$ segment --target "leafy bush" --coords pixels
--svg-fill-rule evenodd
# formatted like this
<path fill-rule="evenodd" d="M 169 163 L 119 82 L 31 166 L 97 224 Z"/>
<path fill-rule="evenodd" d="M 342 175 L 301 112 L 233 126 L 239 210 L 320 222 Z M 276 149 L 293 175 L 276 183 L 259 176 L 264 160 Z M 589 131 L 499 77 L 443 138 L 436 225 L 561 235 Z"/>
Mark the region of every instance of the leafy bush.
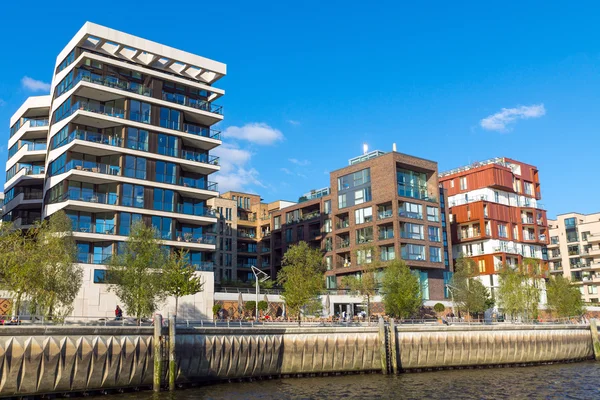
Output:
<path fill-rule="evenodd" d="M 220 304 L 214 304 L 212 308 L 213 315 L 218 315 L 218 314 L 222 307 Z"/>
<path fill-rule="evenodd" d="M 438 312 L 439 313 L 443 312 L 445 310 L 445 306 L 441 303 L 436 303 L 434 306 L 434 311 Z"/>
<path fill-rule="evenodd" d="M 258 310 L 263 312 L 267 310 L 268 308 L 268 303 L 265 301 L 259 301 L 258 304 Z"/>

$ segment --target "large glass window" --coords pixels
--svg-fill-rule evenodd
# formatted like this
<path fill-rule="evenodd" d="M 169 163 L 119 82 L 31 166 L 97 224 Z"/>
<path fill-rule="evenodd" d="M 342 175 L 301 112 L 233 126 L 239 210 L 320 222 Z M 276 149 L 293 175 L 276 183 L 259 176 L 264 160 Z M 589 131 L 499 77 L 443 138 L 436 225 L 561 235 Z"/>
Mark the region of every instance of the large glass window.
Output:
<path fill-rule="evenodd" d="M 425 246 L 421 245 L 411 244 L 401 244 L 401 250 L 402 258 L 406 260 L 410 260 L 423 261 L 425 260 Z"/>
<path fill-rule="evenodd" d="M 144 208 L 144 187 L 139 185 L 123 184 L 123 192 L 122 205 L 131 207 Z"/>
<path fill-rule="evenodd" d="M 388 245 L 390 246 L 384 246 L 380 247 L 380 256 L 382 261 L 390 261 L 395 259 L 395 249 L 393 245 Z"/>
<path fill-rule="evenodd" d="M 166 190 L 157 188 L 153 188 L 153 209 L 155 210 L 168 211 L 173 212 L 175 207 L 174 204 L 174 192 L 171 190 Z"/>
<path fill-rule="evenodd" d="M 162 134 L 158 134 L 158 154 L 174 157 L 178 157 L 178 152 L 179 142 L 177 138 L 173 136 Z"/>
<path fill-rule="evenodd" d="M 359 249 L 361 250 L 357 250 L 357 264 L 359 265 L 372 263 L 372 253 L 371 249 Z"/>
<path fill-rule="evenodd" d="M 429 247 L 430 257 L 430 261 L 433 262 L 438 262 L 438 263 L 442 261 L 441 258 L 441 248 L 435 247 Z"/>
<path fill-rule="evenodd" d="M 424 226 L 419 224 L 407 223 L 401 223 L 400 230 L 401 228 L 401 237 L 403 238 L 417 240 L 424 240 Z"/>
<path fill-rule="evenodd" d="M 366 227 L 356 230 L 356 242 L 357 244 L 361 244 L 368 243 L 373 241 L 373 226 L 368 226 L 370 227 Z"/>
<path fill-rule="evenodd" d="M 355 191 L 354 194 L 354 203 L 355 205 L 360 204 L 371 201 L 372 200 L 371 195 L 371 189 L 372 188 L 369 187 L 361 189 Z"/>
<path fill-rule="evenodd" d="M 129 127 L 127 133 L 127 142 L 126 146 L 131 149 L 144 151 L 148 151 L 148 135 L 149 137 L 148 131 Z"/>
<path fill-rule="evenodd" d="M 135 223 L 142 220 L 141 214 L 136 214 L 121 212 L 119 218 L 119 235 L 125 236 L 129 236 L 130 232 L 131 226 Z"/>
<path fill-rule="evenodd" d="M 439 222 L 439 211 L 437 207 L 435 207 L 427 206 L 427 217 L 428 221 L 435 222 Z"/>
<path fill-rule="evenodd" d="M 386 225 L 384 226 L 380 226 L 379 229 L 379 240 L 383 240 L 392 239 L 394 236 L 394 232 L 393 225 Z"/>
<path fill-rule="evenodd" d="M 176 183 L 176 165 L 173 163 L 160 161 L 156 161 L 156 181 L 159 182 L 174 184 Z"/>
<path fill-rule="evenodd" d="M 425 173 L 418 172 L 405 169 L 398 168 L 397 171 L 398 195 L 401 196 L 422 199 L 428 198 L 427 191 L 427 178 Z"/>
<path fill-rule="evenodd" d="M 128 177 L 140 179 L 146 179 L 147 175 L 146 172 L 147 166 L 147 162 L 146 158 L 127 155 L 125 157 L 125 176 Z"/>
<path fill-rule="evenodd" d="M 160 112 L 160 126 L 163 127 L 172 129 L 177 130 L 181 130 L 181 112 L 177 110 L 169 109 L 170 108 L 161 107 Z"/>
<path fill-rule="evenodd" d="M 338 178 L 338 191 L 341 191 L 353 188 L 354 187 L 362 185 L 370 182 L 370 169 L 368 168 L 363 170 L 343 176 Z"/>
<path fill-rule="evenodd" d="M 158 233 L 160 238 L 166 240 L 172 240 L 173 236 L 172 229 L 172 220 L 171 218 L 152 216 L 152 226 L 156 229 Z"/>
<path fill-rule="evenodd" d="M 422 205 L 414 203 L 406 202 L 401 202 L 399 209 L 399 216 L 401 217 L 417 219 L 423 219 Z"/>
<path fill-rule="evenodd" d="M 429 241 L 438 242 L 440 241 L 439 228 L 434 226 L 428 226 L 428 237 Z"/>
<path fill-rule="evenodd" d="M 151 123 L 151 107 L 149 103 L 146 103 L 135 100 L 130 100 L 130 109 L 129 114 L 131 120 L 141 122 L 147 123 Z"/>
<path fill-rule="evenodd" d="M 347 206 L 347 199 L 346 194 L 340 194 L 338 197 L 338 207 L 339 209 L 344 208 Z"/>
<path fill-rule="evenodd" d="M 355 224 L 359 224 L 372 222 L 373 221 L 372 212 L 372 207 L 366 207 L 368 208 L 364 208 L 355 210 Z"/>
<path fill-rule="evenodd" d="M 112 213 L 97 213 L 95 220 L 95 232 L 102 234 L 115 234 L 116 215 Z"/>
<path fill-rule="evenodd" d="M 576 227 L 576 218 L 572 217 L 571 218 L 567 218 L 564 220 L 565 228 L 567 229 Z"/>

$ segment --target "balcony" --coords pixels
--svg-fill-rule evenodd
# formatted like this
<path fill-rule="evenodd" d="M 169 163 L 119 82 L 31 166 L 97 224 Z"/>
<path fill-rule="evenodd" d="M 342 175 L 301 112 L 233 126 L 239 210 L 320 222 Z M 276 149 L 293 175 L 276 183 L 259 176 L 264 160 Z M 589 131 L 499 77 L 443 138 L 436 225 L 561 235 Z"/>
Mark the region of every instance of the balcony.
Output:
<path fill-rule="evenodd" d="M 457 233 L 458 239 L 461 240 L 468 239 L 472 239 L 481 238 L 481 232 L 466 231 L 462 231 Z"/>
<path fill-rule="evenodd" d="M 386 240 L 393 239 L 394 237 L 393 231 L 390 232 L 382 233 L 379 234 L 378 239 L 379 240 Z"/>
<path fill-rule="evenodd" d="M 6 182 L 10 181 L 14 177 L 22 171 L 24 176 L 43 175 L 45 172 L 45 167 L 40 165 L 23 165 L 21 168 L 17 169 L 18 164 L 14 166 L 7 172 L 6 177 Z"/>
<path fill-rule="evenodd" d="M 262 247 L 261 249 L 261 253 L 270 253 L 271 249 L 268 247 Z"/>
<path fill-rule="evenodd" d="M 322 236 L 322 232 L 319 230 L 315 230 L 317 231 L 310 231 L 309 234 L 309 238 L 310 240 L 314 240 L 318 239 Z"/>
<path fill-rule="evenodd" d="M 339 229 L 343 229 L 348 228 L 350 224 L 349 221 L 350 220 L 343 220 L 336 223 L 336 228 Z"/>
<path fill-rule="evenodd" d="M 404 218 L 417 219 L 423 219 L 423 217 L 422 213 L 411 212 L 402 210 L 399 210 L 399 216 Z"/>
<path fill-rule="evenodd" d="M 478 196 L 477 196 L 465 199 L 458 199 L 449 201 L 449 207 L 452 207 L 480 201 L 487 201 L 488 199 L 486 195 L 480 195 Z"/>
<path fill-rule="evenodd" d="M 224 114 L 223 113 L 223 106 L 215 105 L 207 101 L 194 99 L 184 95 L 165 92 L 163 91 L 162 95 L 162 99 L 166 101 L 189 107 L 208 112 L 220 115 Z"/>
<path fill-rule="evenodd" d="M 534 220 L 533 217 L 523 217 L 522 220 L 522 224 L 528 224 L 532 225 L 534 224 Z"/>
<path fill-rule="evenodd" d="M 391 218 L 393 217 L 393 210 L 385 210 L 387 211 L 382 211 L 378 212 L 378 220 L 381 220 Z"/>
<path fill-rule="evenodd" d="M 348 239 L 344 239 L 346 240 L 340 240 L 337 244 L 337 249 L 344 249 L 350 247 L 350 240 Z"/>
<path fill-rule="evenodd" d="M 256 238 L 256 234 L 254 233 L 248 232 L 238 231 L 237 236 L 239 238 L 250 239 L 254 239 Z"/>
<path fill-rule="evenodd" d="M 57 92 L 57 96 L 68 91 L 72 87 L 81 81 L 101 85 L 107 87 L 121 90 L 140 95 L 148 97 L 152 97 L 152 88 L 134 82 L 124 81 L 112 76 L 104 77 L 97 74 L 93 74 L 86 71 L 81 71 L 73 81 L 71 85 L 67 87 L 61 92 Z"/>
<path fill-rule="evenodd" d="M 176 241 L 181 242 L 193 243 L 206 244 L 212 245 L 216 244 L 216 236 L 211 236 L 197 235 L 187 232 L 183 232 L 179 230 L 175 234 Z"/>
<path fill-rule="evenodd" d="M 572 250 L 568 252 L 568 256 L 575 256 L 580 255 L 580 251 L 578 250 Z"/>
<path fill-rule="evenodd" d="M 114 107 L 106 106 L 99 104 L 92 104 L 85 101 L 79 101 L 74 104 L 71 109 L 55 120 L 55 123 L 67 118 L 78 110 L 90 112 L 116 118 L 125 119 L 125 111 Z M 159 126 L 165 128 L 171 129 L 198 136 L 200 136 L 217 140 L 221 140 L 220 131 L 213 130 L 209 128 L 187 123 L 182 123 L 178 121 L 161 120 Z M 142 115 L 138 113 L 131 113 L 129 120 L 146 124 L 150 124 L 150 115 Z"/>
<path fill-rule="evenodd" d="M 424 235 L 421 233 L 417 233 L 411 232 L 401 231 L 401 238 L 407 239 L 418 240 L 424 240 Z"/>
<path fill-rule="evenodd" d="M 302 218 L 301 216 L 300 221 L 308 221 L 314 219 L 319 218 L 321 215 L 320 211 L 315 211 L 302 215 Z"/>
<path fill-rule="evenodd" d="M 203 179 L 197 179 L 185 177 L 180 177 L 179 182 L 180 186 L 211 191 L 218 191 L 218 183 L 214 182 L 206 181 Z"/>
<path fill-rule="evenodd" d="M 214 263 L 211 261 L 203 261 L 199 262 L 193 263 L 192 264 L 195 268 L 196 271 L 200 271 L 213 272 L 214 270 Z"/>
<path fill-rule="evenodd" d="M 73 221 L 72 228 L 73 232 L 90 233 L 111 235 L 115 235 L 116 227 L 114 223 L 93 223 L 89 222 Z"/>

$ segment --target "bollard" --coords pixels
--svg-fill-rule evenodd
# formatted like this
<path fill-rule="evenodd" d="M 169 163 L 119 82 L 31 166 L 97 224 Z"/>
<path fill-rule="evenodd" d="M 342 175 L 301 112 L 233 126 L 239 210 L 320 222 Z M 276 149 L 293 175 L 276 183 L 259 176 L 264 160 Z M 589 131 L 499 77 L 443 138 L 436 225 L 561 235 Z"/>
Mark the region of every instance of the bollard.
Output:
<path fill-rule="evenodd" d="M 161 349 L 162 317 L 161 315 L 157 313 L 154 319 L 154 341 L 153 345 L 154 355 L 154 366 L 153 385 L 153 389 L 155 392 L 159 392 L 161 388 L 162 374 L 162 353 Z"/>
<path fill-rule="evenodd" d="M 398 374 L 399 372 L 397 356 L 398 351 L 396 333 L 395 322 L 393 318 L 391 318 L 389 328 L 390 336 L 390 361 L 393 373 L 394 374 Z"/>
<path fill-rule="evenodd" d="M 176 316 L 170 316 L 169 321 L 169 390 L 174 392 L 175 388 L 175 382 L 177 369 L 176 366 Z"/>
<path fill-rule="evenodd" d="M 600 362 L 600 342 L 598 333 L 597 320 L 597 319 L 593 318 L 595 319 L 590 319 L 590 329 L 592 338 L 592 342 L 595 360 Z"/>
<path fill-rule="evenodd" d="M 382 374 L 388 374 L 387 355 L 386 336 L 384 320 L 381 316 L 379 319 L 379 333 L 380 349 L 380 353 L 382 369 Z"/>

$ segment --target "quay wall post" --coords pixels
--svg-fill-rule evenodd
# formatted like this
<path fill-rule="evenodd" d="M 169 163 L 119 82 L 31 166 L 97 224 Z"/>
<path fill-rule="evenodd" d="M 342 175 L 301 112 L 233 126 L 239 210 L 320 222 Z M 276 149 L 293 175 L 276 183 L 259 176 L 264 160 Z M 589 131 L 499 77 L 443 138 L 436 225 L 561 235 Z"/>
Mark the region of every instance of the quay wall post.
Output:
<path fill-rule="evenodd" d="M 155 314 L 154 323 L 153 351 L 154 357 L 153 380 L 153 390 L 158 393 L 161 389 L 162 379 L 162 368 L 163 364 L 162 351 L 162 315 L 158 314 Z"/>

